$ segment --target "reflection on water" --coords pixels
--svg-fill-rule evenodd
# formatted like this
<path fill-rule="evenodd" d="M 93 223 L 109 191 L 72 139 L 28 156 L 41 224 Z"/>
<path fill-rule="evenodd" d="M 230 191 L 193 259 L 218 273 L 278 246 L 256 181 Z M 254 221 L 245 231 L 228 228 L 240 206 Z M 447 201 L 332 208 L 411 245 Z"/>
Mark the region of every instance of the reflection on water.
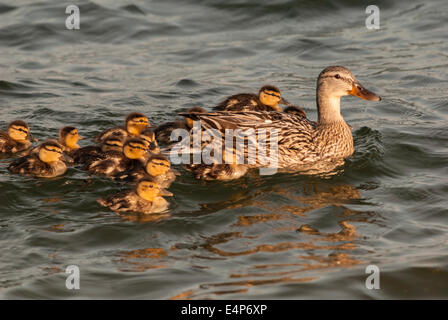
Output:
<path fill-rule="evenodd" d="M 120 266 L 118 271 L 127 272 L 143 272 L 150 269 L 155 269 L 166 268 L 167 265 L 160 264 L 162 259 L 168 255 L 168 252 L 161 248 L 147 248 L 143 249 L 133 250 L 121 252 L 118 256 L 120 258 L 117 262 Z"/>
<path fill-rule="evenodd" d="M 250 287 L 280 283 L 296 283 L 309 282 L 319 279 L 321 273 L 333 268 L 350 268 L 363 262 L 355 258 L 351 254 L 357 247 L 356 240 L 361 236 L 351 222 L 368 222 L 365 212 L 361 212 L 347 208 L 344 204 L 361 199 L 361 191 L 350 185 L 330 185 L 317 183 L 308 183 L 303 186 L 302 195 L 298 196 L 292 195 L 290 190 L 284 189 L 274 185 L 273 192 L 289 199 L 297 201 L 301 205 L 285 205 L 275 209 L 276 213 L 245 215 L 239 215 L 232 227 L 238 230 L 215 234 L 204 238 L 203 242 L 195 246 L 206 251 L 208 255 L 230 259 L 241 256 L 254 256 L 261 253 L 306 252 L 308 254 L 297 254 L 295 259 L 290 259 L 291 263 L 270 263 L 246 265 L 230 272 L 228 276 L 229 281 L 208 283 L 201 284 L 198 288 L 186 290 L 172 297 L 174 299 L 203 298 L 211 294 L 220 295 L 246 292 Z M 337 223 L 340 230 L 336 232 L 321 232 L 318 228 L 305 224 L 298 226 L 292 216 L 298 216 L 305 218 L 316 210 L 333 206 L 341 209 Z M 277 222 L 280 220 L 290 221 L 290 225 L 282 228 L 273 228 L 270 232 L 274 234 L 280 234 L 286 231 L 296 230 L 297 240 L 272 243 L 259 243 L 265 234 L 254 234 L 248 228 L 261 223 Z M 228 250 L 223 247 L 232 247 L 231 242 L 245 243 L 247 249 L 241 250 Z M 262 208 L 266 208 L 267 204 L 249 198 L 245 204 Z M 223 291 L 217 288 L 232 287 L 232 289 Z M 241 279 L 236 281 L 230 279 Z"/>

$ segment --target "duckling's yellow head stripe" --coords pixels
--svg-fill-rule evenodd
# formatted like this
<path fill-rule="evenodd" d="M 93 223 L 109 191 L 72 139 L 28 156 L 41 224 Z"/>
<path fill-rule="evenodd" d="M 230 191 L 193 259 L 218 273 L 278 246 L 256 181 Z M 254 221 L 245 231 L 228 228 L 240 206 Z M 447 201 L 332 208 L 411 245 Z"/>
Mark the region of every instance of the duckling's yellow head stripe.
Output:
<path fill-rule="evenodd" d="M 132 118 L 127 122 L 126 127 L 127 131 L 132 135 L 138 135 L 147 127 L 149 123 L 147 117 L 142 116 L 144 117 L 136 117 Z"/>
<path fill-rule="evenodd" d="M 145 150 L 146 152 L 147 148 L 145 145 L 146 144 L 140 143 L 131 142 L 127 145 L 130 147 L 136 149 Z"/>
<path fill-rule="evenodd" d="M 10 137 L 12 139 L 16 141 L 22 141 L 27 140 L 29 131 L 28 132 L 28 128 L 18 125 L 11 125 L 8 129 L 8 134 Z"/>
<path fill-rule="evenodd" d="M 59 141 L 62 142 L 67 147 L 71 149 L 75 149 L 79 148 L 78 141 L 82 139 L 82 137 L 80 137 L 77 129 L 75 129 L 67 133 L 64 141 Z"/>
<path fill-rule="evenodd" d="M 55 145 L 49 145 L 44 145 L 40 148 L 39 153 L 39 158 L 44 162 L 49 163 L 59 161 L 63 153 L 63 149 Z"/>
<path fill-rule="evenodd" d="M 140 159 L 146 156 L 147 154 L 147 148 L 144 142 L 138 141 L 130 141 L 125 144 L 124 149 L 125 150 L 123 150 L 126 157 L 130 159 Z"/>
<path fill-rule="evenodd" d="M 281 94 L 278 92 L 270 90 L 264 89 L 266 90 L 261 91 L 259 97 L 260 101 L 265 105 L 270 106 L 277 106 L 281 99 Z"/>
<path fill-rule="evenodd" d="M 14 130 L 22 132 L 28 134 L 28 128 L 21 126 L 16 125 L 12 125 L 10 128 Z"/>
<path fill-rule="evenodd" d="M 137 194 L 142 198 L 148 201 L 153 201 L 160 193 L 160 186 L 158 183 L 149 181 L 143 181 L 138 183 L 137 188 Z"/>
<path fill-rule="evenodd" d="M 146 166 L 146 170 L 148 174 L 155 177 L 161 175 L 165 174 L 170 168 L 170 162 L 166 160 L 158 159 L 153 159 L 148 162 Z"/>

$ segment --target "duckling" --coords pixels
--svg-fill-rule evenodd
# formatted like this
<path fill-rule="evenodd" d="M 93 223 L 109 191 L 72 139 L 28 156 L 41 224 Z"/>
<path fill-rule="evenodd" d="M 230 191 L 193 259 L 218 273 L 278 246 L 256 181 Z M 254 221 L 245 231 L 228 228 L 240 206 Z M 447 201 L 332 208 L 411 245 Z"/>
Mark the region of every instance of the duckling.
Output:
<path fill-rule="evenodd" d="M 153 130 L 156 135 L 156 140 L 161 144 L 168 144 L 173 143 L 179 141 L 172 141 L 170 137 L 172 132 L 176 129 L 183 129 L 189 131 L 193 126 L 193 120 L 187 116 L 184 120 L 169 122 L 160 125 Z M 194 107 L 185 111 L 188 113 L 206 113 L 206 110 L 200 107 Z"/>
<path fill-rule="evenodd" d="M 289 106 L 282 111 L 285 113 L 287 113 L 302 117 L 302 118 L 306 118 L 306 114 L 304 110 L 301 107 L 297 106 Z"/>
<path fill-rule="evenodd" d="M 248 169 L 247 165 L 237 164 L 210 164 L 212 165 L 204 164 L 193 164 L 189 165 L 185 165 L 184 167 L 187 171 L 192 172 L 195 178 L 199 180 L 205 180 L 209 181 L 214 180 L 218 180 L 225 181 L 230 180 L 237 179 L 243 176 L 247 173 Z"/>
<path fill-rule="evenodd" d="M 160 149 L 156 140 L 156 138 L 155 134 L 153 130 L 148 128 L 149 129 L 146 129 L 138 136 L 142 139 L 147 143 L 147 146 L 151 154 L 158 154 L 160 153 Z"/>
<path fill-rule="evenodd" d="M 59 138 L 59 142 L 64 148 L 64 154 L 67 155 L 66 159 L 68 162 L 73 163 L 72 154 L 73 156 L 74 151 L 80 148 L 78 144 L 77 144 L 79 140 L 83 139 L 79 134 L 77 129 L 71 126 L 67 126 L 60 129 L 58 134 Z M 30 149 L 25 151 L 20 154 L 21 156 L 25 156 L 30 154 L 39 152 L 39 146 Z"/>
<path fill-rule="evenodd" d="M 125 143 L 123 147 L 123 152 L 121 153 L 108 154 L 107 158 L 93 162 L 83 167 L 93 174 L 100 174 L 108 176 L 114 176 L 125 171 L 130 170 L 141 165 L 146 162 L 149 156 L 148 149 L 146 142 L 140 138 L 130 138 Z"/>
<path fill-rule="evenodd" d="M 128 114 L 125 120 L 125 127 L 117 127 L 105 130 L 95 137 L 93 141 L 99 142 L 103 141 L 107 137 L 111 135 L 117 136 L 130 137 L 138 136 L 143 130 L 147 128 L 150 124 L 147 117 L 143 114 L 138 112 L 133 112 Z"/>
<path fill-rule="evenodd" d="M 16 153 L 28 149 L 31 145 L 30 139 L 34 139 L 30 134 L 29 125 L 24 121 L 20 120 L 16 120 L 11 122 L 8 126 L 8 132 L 0 131 L 0 153 Z"/>
<path fill-rule="evenodd" d="M 55 140 L 47 140 L 39 146 L 38 152 L 17 159 L 9 165 L 8 170 L 12 173 L 30 175 L 37 177 L 42 177 L 49 178 L 63 175 L 67 169 L 66 164 L 60 159 L 63 155 L 64 147 Z"/>
<path fill-rule="evenodd" d="M 119 136 L 115 136 L 106 137 L 102 142 L 100 146 L 93 146 L 93 145 L 80 148 L 75 150 L 71 155 L 75 163 L 84 165 L 86 167 L 83 169 L 87 170 L 91 163 L 95 161 L 105 160 L 112 157 L 121 156 L 123 152 L 124 137 Z"/>
<path fill-rule="evenodd" d="M 162 155 L 157 154 L 149 157 L 149 158 L 145 165 L 142 165 L 133 169 L 133 170 L 124 172 L 116 177 L 117 180 L 128 181 L 134 181 L 139 180 L 145 177 L 149 176 L 155 179 L 155 181 L 159 183 L 162 188 L 168 188 L 180 173 L 175 170 L 171 168 L 171 165 L 168 159 Z"/>
<path fill-rule="evenodd" d="M 276 87 L 271 85 L 264 85 L 259 91 L 258 96 L 254 94 L 243 93 L 230 96 L 222 102 L 217 106 L 212 109 L 218 111 L 276 111 L 281 112 L 282 110 L 278 104 L 290 105 L 288 101 L 282 97 L 280 90 Z"/>
<path fill-rule="evenodd" d="M 98 199 L 97 202 L 101 205 L 110 209 L 115 212 L 133 212 L 146 214 L 163 212 L 167 210 L 170 204 L 162 197 L 165 196 L 172 195 L 171 193 L 167 193 L 154 179 L 148 177 L 139 181 L 135 190 L 127 190 L 103 199 Z"/>
<path fill-rule="evenodd" d="M 76 128 L 72 126 L 68 126 L 61 128 L 59 131 L 59 143 L 63 145 L 64 147 L 64 152 L 69 155 L 73 154 L 75 150 L 81 149 L 80 148 L 79 144 L 78 146 L 78 141 L 83 139 L 83 137 L 79 136 L 79 132 L 78 132 L 77 128 Z"/>

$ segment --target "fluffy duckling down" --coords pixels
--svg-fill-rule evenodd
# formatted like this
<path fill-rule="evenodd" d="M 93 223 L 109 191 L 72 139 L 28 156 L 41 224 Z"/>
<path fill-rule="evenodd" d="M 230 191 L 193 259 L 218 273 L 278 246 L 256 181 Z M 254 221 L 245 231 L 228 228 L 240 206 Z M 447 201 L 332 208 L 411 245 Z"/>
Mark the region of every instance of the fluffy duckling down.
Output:
<path fill-rule="evenodd" d="M 38 141 L 31 136 L 30 131 L 28 124 L 24 121 L 20 120 L 16 120 L 9 123 L 8 127 L 7 132 L 0 130 L 0 153 L 16 153 L 28 149 L 31 145 L 31 140 Z"/>
<path fill-rule="evenodd" d="M 153 178 L 147 177 L 138 182 L 135 190 L 128 190 L 102 199 L 98 199 L 97 202 L 101 205 L 108 208 L 113 211 L 118 213 L 123 212 L 131 212 L 147 214 L 165 212 L 169 206 L 169 202 L 164 199 L 163 196 L 171 196 L 172 194 L 164 190 Z"/>
<path fill-rule="evenodd" d="M 8 169 L 11 173 L 35 176 L 36 177 L 42 177 L 49 178 L 63 175 L 67 169 L 66 165 L 62 159 L 64 147 L 55 140 L 48 140 L 39 145 L 38 152 L 34 152 L 26 156 L 17 159 L 9 165 Z"/>
<path fill-rule="evenodd" d="M 106 130 L 97 135 L 94 139 L 94 141 L 101 143 L 104 139 L 110 136 L 121 136 L 125 138 L 131 137 L 135 137 L 141 134 L 146 128 L 150 126 L 148 118 L 142 113 L 137 112 L 133 112 L 128 114 L 126 118 L 124 127 L 117 127 Z"/>

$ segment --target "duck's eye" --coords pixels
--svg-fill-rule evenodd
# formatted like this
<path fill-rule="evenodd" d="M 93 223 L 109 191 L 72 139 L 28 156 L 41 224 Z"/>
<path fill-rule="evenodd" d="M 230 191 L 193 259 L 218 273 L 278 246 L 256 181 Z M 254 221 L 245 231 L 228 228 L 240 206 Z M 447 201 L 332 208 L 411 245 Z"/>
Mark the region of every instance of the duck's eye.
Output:
<path fill-rule="evenodd" d="M 336 74 L 335 77 L 336 79 L 340 79 L 341 78 L 339 74 Z"/>

